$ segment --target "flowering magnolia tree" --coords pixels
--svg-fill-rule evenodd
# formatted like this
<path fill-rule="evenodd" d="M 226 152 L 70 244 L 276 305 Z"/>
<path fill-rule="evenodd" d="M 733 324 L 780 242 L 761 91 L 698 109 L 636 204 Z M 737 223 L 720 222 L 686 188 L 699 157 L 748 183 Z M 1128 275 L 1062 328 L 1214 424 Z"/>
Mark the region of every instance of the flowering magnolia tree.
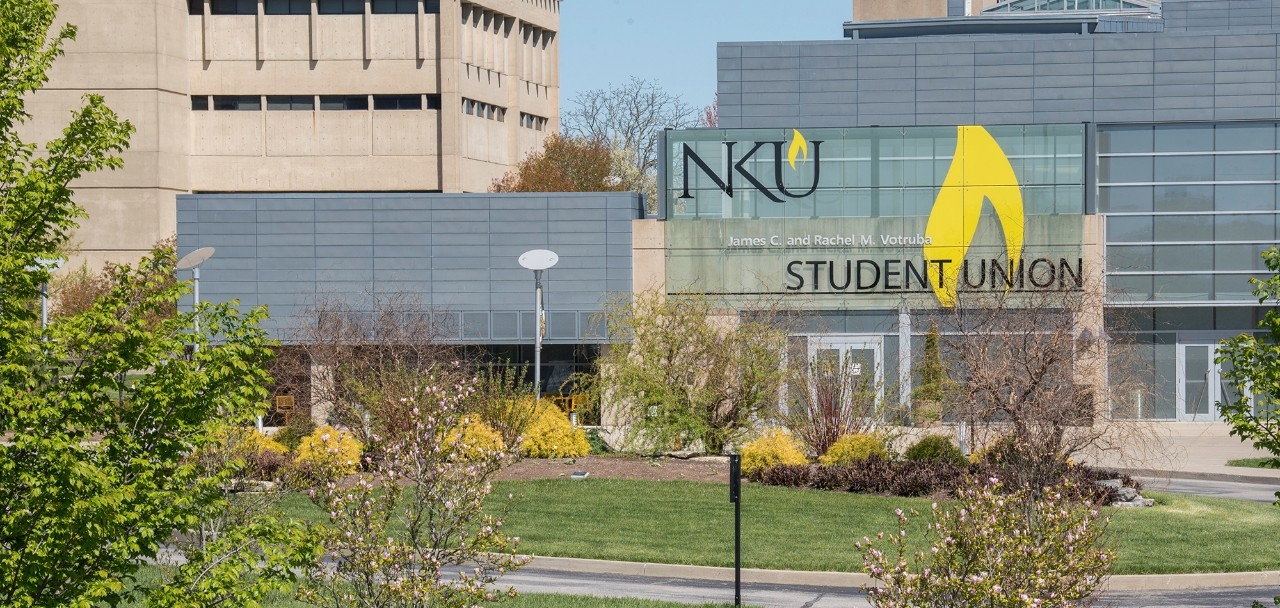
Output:
<path fill-rule="evenodd" d="M 880 534 L 857 545 L 864 553 L 864 570 L 882 585 L 868 591 L 872 605 L 881 608 L 901 608 L 923 606 L 971 607 L 1067 607 L 1091 605 L 1091 598 L 1111 571 L 1116 552 L 1103 541 L 1108 521 L 1089 505 L 1073 500 L 1068 481 L 1032 495 L 1027 489 L 1008 491 L 996 477 L 983 482 L 971 480 L 958 491 L 955 509 L 945 510 L 933 504 L 932 521 L 925 527 L 931 546 L 908 560 L 908 517 L 899 508 L 900 531 L 891 535 Z"/>
<path fill-rule="evenodd" d="M 501 520 L 484 512 L 483 504 L 490 491 L 489 479 L 512 454 L 495 433 L 485 441 L 463 428 L 470 425 L 463 406 L 473 389 L 469 383 L 443 387 L 417 372 L 403 372 L 384 386 L 383 398 L 401 401 L 408 407 L 410 427 L 402 436 L 378 445 L 377 454 L 366 455 L 367 472 L 353 482 L 329 478 L 310 492 L 313 501 L 328 511 L 331 522 L 315 526 L 316 535 L 332 562 L 319 558 L 306 568 L 306 582 L 299 584 L 298 599 L 317 606 L 376 608 L 421 607 L 462 608 L 497 599 L 496 581 L 503 574 L 524 564 L 514 553 L 518 540 L 503 533 Z M 515 595 L 510 588 L 500 593 Z"/>

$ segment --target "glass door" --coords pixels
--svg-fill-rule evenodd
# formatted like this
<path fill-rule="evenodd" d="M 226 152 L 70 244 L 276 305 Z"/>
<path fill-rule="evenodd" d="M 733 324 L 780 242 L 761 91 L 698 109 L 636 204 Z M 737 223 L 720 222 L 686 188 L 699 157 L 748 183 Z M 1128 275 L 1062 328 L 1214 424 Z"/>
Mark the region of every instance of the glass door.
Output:
<path fill-rule="evenodd" d="M 1178 345 L 1177 384 L 1177 419 L 1181 421 L 1215 421 L 1219 419 L 1217 407 L 1217 403 L 1223 399 L 1219 369 L 1215 362 L 1216 344 L 1203 344 L 1185 343 Z"/>
<path fill-rule="evenodd" d="M 854 378 L 855 383 L 870 382 L 875 388 L 878 400 L 882 401 L 884 397 L 883 337 L 879 336 L 820 336 L 809 339 L 809 355 L 812 361 L 829 361 L 847 370 L 848 374 Z"/>

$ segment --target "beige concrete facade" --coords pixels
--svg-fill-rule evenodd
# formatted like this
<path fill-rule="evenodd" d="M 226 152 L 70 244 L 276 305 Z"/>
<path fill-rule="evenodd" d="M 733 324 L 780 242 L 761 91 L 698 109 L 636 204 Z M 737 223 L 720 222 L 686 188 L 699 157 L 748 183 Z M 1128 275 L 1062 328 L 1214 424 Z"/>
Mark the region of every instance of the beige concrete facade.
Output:
<path fill-rule="evenodd" d="M 853 21 L 867 21 L 913 19 L 944 17 L 948 16 L 948 0 L 852 0 Z M 971 0 L 965 4 L 970 15 L 976 14 L 985 8 L 996 4 L 999 0 Z"/>
<path fill-rule="evenodd" d="M 90 214 L 73 238 L 73 265 L 135 260 L 155 242 L 176 233 L 175 196 L 189 192 L 402 191 L 482 192 L 559 126 L 558 0 L 190 0 L 62 0 L 58 18 L 77 25 L 78 35 L 55 64 L 49 85 L 27 105 L 34 119 L 23 135 L 42 143 L 56 136 L 85 93 L 102 93 L 111 107 L 137 127 L 122 170 L 89 176 L 73 184 L 77 200 Z M 336 5 L 348 14 L 329 14 Z"/>

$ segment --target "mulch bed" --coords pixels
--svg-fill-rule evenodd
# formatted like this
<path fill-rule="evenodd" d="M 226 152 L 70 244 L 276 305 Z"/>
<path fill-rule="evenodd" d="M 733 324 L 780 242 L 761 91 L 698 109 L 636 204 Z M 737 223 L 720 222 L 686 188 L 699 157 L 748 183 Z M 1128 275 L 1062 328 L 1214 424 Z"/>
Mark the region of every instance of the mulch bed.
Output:
<path fill-rule="evenodd" d="M 660 481 L 683 480 L 724 483 L 728 483 L 728 457 L 696 457 L 687 459 L 668 457 L 649 458 L 639 456 L 619 455 L 615 456 L 590 456 L 578 458 L 536 459 L 524 459 L 503 469 L 495 478 L 499 480 L 526 480 L 567 478 L 574 472 L 586 471 L 591 478 L 609 478 Z"/>

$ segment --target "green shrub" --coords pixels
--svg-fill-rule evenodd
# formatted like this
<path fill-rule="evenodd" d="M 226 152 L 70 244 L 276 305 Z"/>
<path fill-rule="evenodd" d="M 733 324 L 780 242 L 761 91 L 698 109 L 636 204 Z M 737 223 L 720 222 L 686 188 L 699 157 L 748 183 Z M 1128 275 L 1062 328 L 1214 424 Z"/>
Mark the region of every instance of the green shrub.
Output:
<path fill-rule="evenodd" d="M 743 446 L 741 453 L 741 472 L 749 478 L 755 479 L 758 474 L 776 465 L 801 465 L 809 462 L 796 441 L 788 431 L 781 429 L 769 429 L 759 438 Z"/>
<path fill-rule="evenodd" d="M 915 462 L 924 461 L 939 461 L 962 465 L 967 464 L 967 460 L 960 448 L 951 441 L 946 435 L 926 435 L 906 449 L 904 456 L 906 460 Z"/>
<path fill-rule="evenodd" d="M 293 466 L 294 473 L 307 481 L 315 482 L 340 478 L 354 473 L 358 468 L 363 448 L 362 444 L 349 433 L 327 426 L 318 428 L 311 434 L 301 440 Z"/>
<path fill-rule="evenodd" d="M 543 401 L 538 406 L 537 414 L 529 425 L 521 443 L 520 451 L 522 456 L 533 458 L 556 458 L 585 456 L 591 451 L 584 430 L 572 426 L 565 413 L 549 401 Z"/>
<path fill-rule="evenodd" d="M 586 431 L 586 438 L 590 447 L 590 454 L 607 454 L 615 451 L 610 447 L 603 437 L 598 429 L 590 429 Z"/>
<path fill-rule="evenodd" d="M 846 466 L 868 460 L 873 456 L 887 460 L 888 455 L 884 441 L 878 436 L 870 434 L 851 434 L 843 436 L 832 445 L 819 459 L 820 464 L 831 466 Z"/>

